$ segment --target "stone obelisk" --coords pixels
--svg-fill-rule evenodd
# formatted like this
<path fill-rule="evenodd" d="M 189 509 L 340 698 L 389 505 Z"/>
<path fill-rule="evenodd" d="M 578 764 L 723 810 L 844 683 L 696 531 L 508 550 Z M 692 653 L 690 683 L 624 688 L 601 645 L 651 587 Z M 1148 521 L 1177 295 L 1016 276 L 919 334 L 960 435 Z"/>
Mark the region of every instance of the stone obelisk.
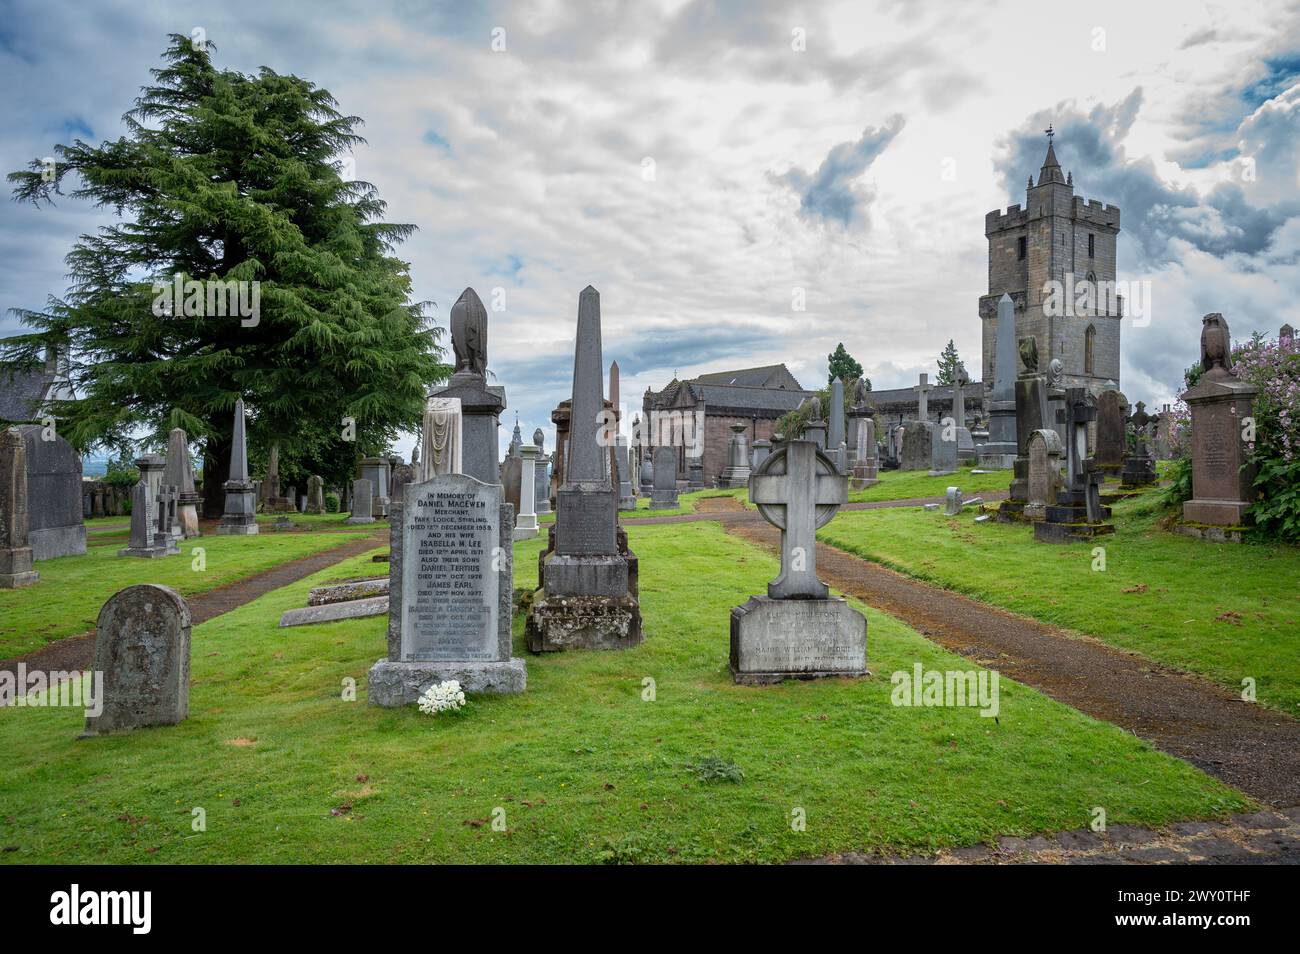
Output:
<path fill-rule="evenodd" d="M 232 438 L 232 445 L 229 478 L 223 485 L 225 493 L 225 508 L 217 531 L 219 535 L 239 534 L 244 535 L 257 535 L 255 487 L 249 478 L 248 469 L 244 403 L 240 397 L 236 402 Z"/>

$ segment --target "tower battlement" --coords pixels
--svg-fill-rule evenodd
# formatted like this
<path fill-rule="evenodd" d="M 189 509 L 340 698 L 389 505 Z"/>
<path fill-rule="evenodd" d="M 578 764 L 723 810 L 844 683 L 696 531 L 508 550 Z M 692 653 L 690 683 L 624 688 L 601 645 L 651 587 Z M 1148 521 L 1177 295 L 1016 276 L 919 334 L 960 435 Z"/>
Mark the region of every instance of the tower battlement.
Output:
<path fill-rule="evenodd" d="M 1008 207 L 1005 212 L 994 210 L 986 214 L 986 221 L 985 230 L 986 236 L 1009 229 L 1024 226 L 1028 220 L 1028 212 L 1017 203 Z"/>
<path fill-rule="evenodd" d="M 1109 227 L 1118 230 L 1120 226 L 1120 210 L 1118 206 L 1106 204 L 1098 200 L 1086 200 L 1081 196 L 1074 196 L 1074 216 L 1076 220 L 1104 227 Z"/>

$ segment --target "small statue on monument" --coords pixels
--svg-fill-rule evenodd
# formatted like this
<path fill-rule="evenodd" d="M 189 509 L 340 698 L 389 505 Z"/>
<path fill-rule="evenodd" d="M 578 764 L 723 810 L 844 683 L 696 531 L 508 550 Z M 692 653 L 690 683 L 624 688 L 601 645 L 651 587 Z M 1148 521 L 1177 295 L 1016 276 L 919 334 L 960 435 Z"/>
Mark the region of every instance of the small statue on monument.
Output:
<path fill-rule="evenodd" d="M 451 309 L 450 324 L 453 348 L 456 359 L 456 372 L 468 372 L 485 377 L 487 361 L 487 312 L 481 300 L 472 288 L 467 288 Z"/>

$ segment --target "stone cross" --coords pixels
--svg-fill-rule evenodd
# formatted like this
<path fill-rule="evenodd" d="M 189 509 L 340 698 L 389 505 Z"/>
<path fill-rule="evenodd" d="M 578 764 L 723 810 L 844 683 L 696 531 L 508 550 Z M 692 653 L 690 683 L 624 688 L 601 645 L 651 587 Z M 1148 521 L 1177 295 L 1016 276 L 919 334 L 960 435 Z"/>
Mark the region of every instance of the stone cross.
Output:
<path fill-rule="evenodd" d="M 917 419 L 921 421 L 928 421 L 928 392 L 932 389 L 928 382 L 928 373 L 920 373 L 918 385 L 913 388 L 918 394 L 918 408 Z"/>
<path fill-rule="evenodd" d="M 1129 418 L 1129 422 L 1134 426 L 1135 440 L 1135 451 L 1133 456 L 1141 458 L 1149 456 L 1149 450 L 1147 444 L 1147 427 L 1156 419 L 1146 412 L 1144 402 L 1139 401 L 1133 414 Z"/>
<path fill-rule="evenodd" d="M 847 478 L 838 472 L 830 459 L 820 452 L 813 440 L 788 441 L 768 457 L 749 481 L 749 496 L 767 521 L 781 530 L 781 574 L 768 585 L 768 597 L 775 599 L 807 598 L 827 599 L 829 588 L 817 578 L 815 563 L 815 530 L 827 523 L 847 500 Z"/>

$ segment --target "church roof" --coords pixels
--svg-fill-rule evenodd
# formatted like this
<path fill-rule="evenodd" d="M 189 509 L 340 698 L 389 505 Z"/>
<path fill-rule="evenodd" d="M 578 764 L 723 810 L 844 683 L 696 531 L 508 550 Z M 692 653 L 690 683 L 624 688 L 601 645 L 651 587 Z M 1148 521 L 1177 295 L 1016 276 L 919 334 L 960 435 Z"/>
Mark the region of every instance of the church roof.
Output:
<path fill-rule="evenodd" d="M 801 386 L 785 365 L 780 364 L 728 371 L 706 373 L 693 378 L 691 382 L 706 385 L 721 385 L 756 388 L 802 390 Z"/>
<path fill-rule="evenodd" d="M 748 410 L 787 411 L 795 408 L 812 393 L 799 389 L 789 389 L 777 387 L 755 387 L 692 383 L 692 392 L 709 407 L 719 410 L 725 408 L 743 411 Z"/>
<path fill-rule="evenodd" d="M 35 420 L 39 404 L 44 400 L 55 383 L 56 377 L 54 372 L 45 368 L 22 372 L 12 372 L 0 371 L 0 422 L 26 423 Z"/>

